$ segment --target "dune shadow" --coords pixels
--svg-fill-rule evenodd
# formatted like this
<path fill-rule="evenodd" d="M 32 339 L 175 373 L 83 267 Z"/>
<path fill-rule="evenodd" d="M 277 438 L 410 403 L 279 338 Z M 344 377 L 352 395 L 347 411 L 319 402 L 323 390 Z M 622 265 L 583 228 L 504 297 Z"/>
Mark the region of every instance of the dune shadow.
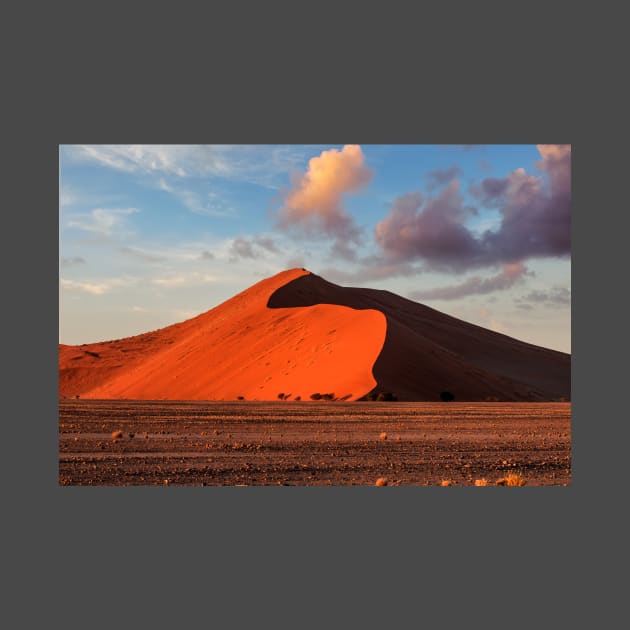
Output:
<path fill-rule="evenodd" d="M 480 401 L 489 400 L 552 400 L 559 397 L 570 398 L 570 355 L 534 346 L 455 318 L 387 291 L 335 285 L 314 274 L 308 274 L 294 279 L 274 291 L 267 301 L 267 308 L 296 308 L 325 304 L 343 306 L 358 310 L 373 309 L 382 312 L 386 319 L 386 334 L 382 349 L 373 366 L 373 375 L 377 383 L 373 392 L 391 392 L 400 400 L 440 401 L 440 394 L 446 390 L 454 393 L 456 400 Z"/>

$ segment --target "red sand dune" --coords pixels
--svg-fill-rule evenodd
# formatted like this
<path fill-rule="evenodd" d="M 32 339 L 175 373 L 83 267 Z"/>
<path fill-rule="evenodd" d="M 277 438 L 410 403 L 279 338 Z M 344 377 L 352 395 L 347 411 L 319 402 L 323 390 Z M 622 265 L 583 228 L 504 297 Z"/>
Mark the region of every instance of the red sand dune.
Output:
<path fill-rule="evenodd" d="M 570 397 L 570 355 L 534 346 L 473 325 L 385 291 L 339 287 L 303 269 L 291 269 L 261 281 L 222 304 L 190 320 L 135 337 L 80 346 L 60 345 L 60 397 L 152 399 L 217 399 L 276 400 L 279 393 L 308 400 L 313 393 L 333 393 L 335 398 L 357 400 L 373 390 L 393 392 L 400 400 L 438 400 L 441 390 L 453 391 L 457 400 L 551 400 Z"/>

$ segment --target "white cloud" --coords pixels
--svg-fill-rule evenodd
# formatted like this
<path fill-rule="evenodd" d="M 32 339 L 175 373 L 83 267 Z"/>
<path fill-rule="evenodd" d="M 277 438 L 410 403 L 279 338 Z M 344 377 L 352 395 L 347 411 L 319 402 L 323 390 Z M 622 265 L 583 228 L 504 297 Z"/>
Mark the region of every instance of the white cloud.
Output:
<path fill-rule="evenodd" d="M 78 160 L 95 162 L 106 167 L 130 173 L 149 173 L 183 177 L 217 177 L 248 182 L 275 189 L 278 183 L 275 179 L 279 174 L 285 176 L 300 165 L 307 158 L 308 146 L 223 145 L 64 145 L 66 155 Z"/>
<path fill-rule="evenodd" d="M 217 281 L 216 277 L 208 274 L 204 274 L 197 272 L 191 272 L 152 278 L 150 282 L 155 285 L 166 288 L 185 287 L 195 286 L 205 284 L 213 283 Z"/>
<path fill-rule="evenodd" d="M 217 216 L 221 217 L 232 216 L 236 216 L 234 210 L 226 206 L 226 205 L 215 192 L 208 192 L 205 196 L 197 192 L 176 187 L 167 181 L 163 177 L 158 180 L 157 187 L 160 189 L 173 195 L 187 208 L 193 212 L 208 216 Z"/>
<path fill-rule="evenodd" d="M 60 286 L 62 290 L 73 292 L 80 292 L 95 295 L 102 295 L 111 291 L 117 288 L 131 286 L 138 281 L 134 278 L 121 278 L 105 279 L 97 281 L 84 282 L 71 280 L 60 278 Z"/>
<path fill-rule="evenodd" d="M 60 210 L 68 206 L 75 205 L 78 201 L 78 196 L 66 188 L 61 188 L 59 192 L 59 204 Z"/>
<path fill-rule="evenodd" d="M 104 236 L 111 236 L 114 231 L 125 224 L 127 216 L 139 212 L 138 208 L 115 208 L 111 209 L 101 208 L 96 208 L 85 214 L 75 214 L 68 218 L 65 225 L 70 228 L 74 228 Z"/>

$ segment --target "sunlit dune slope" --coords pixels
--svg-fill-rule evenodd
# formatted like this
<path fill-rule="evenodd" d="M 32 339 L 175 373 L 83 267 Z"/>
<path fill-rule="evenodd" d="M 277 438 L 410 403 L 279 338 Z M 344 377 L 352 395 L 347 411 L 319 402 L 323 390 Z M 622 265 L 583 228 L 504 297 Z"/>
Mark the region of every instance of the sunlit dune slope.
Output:
<path fill-rule="evenodd" d="M 386 333 L 386 317 L 378 310 L 354 309 L 344 305 L 318 304 L 297 308 L 268 308 L 267 304 L 272 294 L 287 283 L 310 274 L 305 269 L 291 269 L 260 282 L 213 309 L 185 322 L 131 338 L 79 346 L 59 345 L 60 397 L 152 399 L 216 399 L 277 400 L 280 393 L 308 401 L 312 393 L 333 394 L 335 398 L 354 400 L 364 395 L 376 386 L 372 368 L 382 348 Z"/>
<path fill-rule="evenodd" d="M 374 309 L 383 313 L 387 321 L 386 339 L 373 370 L 378 390 L 392 392 L 401 400 L 439 400 L 440 392 L 447 390 L 453 393 L 457 400 L 480 401 L 497 398 L 504 401 L 570 399 L 570 355 L 532 345 L 460 320 L 387 291 L 370 289 L 339 287 L 312 273 L 295 279 L 281 287 L 271 297 L 267 306 L 274 308 L 301 307 L 317 304 L 331 303 L 357 309 Z"/>
<path fill-rule="evenodd" d="M 258 283 L 215 308 L 185 322 L 126 339 L 79 346 L 59 346 L 61 397 L 155 399 L 277 400 L 280 392 L 292 399 L 309 400 L 312 393 L 332 394 L 339 399 L 355 400 L 372 391 L 392 392 L 399 400 L 439 401 L 441 391 L 451 391 L 457 400 L 547 401 L 570 398 L 570 355 L 528 344 L 452 317 L 384 290 L 340 287 L 302 269 L 290 269 Z"/>

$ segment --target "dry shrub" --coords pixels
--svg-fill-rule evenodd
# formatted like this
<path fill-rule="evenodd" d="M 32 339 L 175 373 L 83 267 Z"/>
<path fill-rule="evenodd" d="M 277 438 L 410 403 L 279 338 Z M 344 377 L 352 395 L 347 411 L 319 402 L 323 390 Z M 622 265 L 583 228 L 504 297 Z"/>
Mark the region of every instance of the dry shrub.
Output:
<path fill-rule="evenodd" d="M 489 485 L 489 481 L 485 478 L 480 478 L 482 479 L 477 479 L 474 481 L 474 485 L 477 486 L 487 486 Z"/>
<path fill-rule="evenodd" d="M 442 480 L 440 484 L 440 485 L 444 487 L 453 485 L 453 482 L 450 480 Z"/>
<path fill-rule="evenodd" d="M 112 432 L 112 439 L 115 441 L 119 439 L 122 439 L 123 436 L 123 432 L 119 430 Z"/>
<path fill-rule="evenodd" d="M 387 434 L 386 432 L 382 432 L 379 437 L 380 437 L 381 440 L 386 440 L 387 438 Z"/>
<path fill-rule="evenodd" d="M 513 487 L 526 485 L 527 479 L 520 473 L 515 471 L 511 471 L 503 478 L 497 480 L 496 484 L 502 486 L 511 486 Z"/>
<path fill-rule="evenodd" d="M 386 477 L 381 477 L 376 480 L 375 486 L 380 486 L 378 487 L 385 486 L 388 484 Z"/>

